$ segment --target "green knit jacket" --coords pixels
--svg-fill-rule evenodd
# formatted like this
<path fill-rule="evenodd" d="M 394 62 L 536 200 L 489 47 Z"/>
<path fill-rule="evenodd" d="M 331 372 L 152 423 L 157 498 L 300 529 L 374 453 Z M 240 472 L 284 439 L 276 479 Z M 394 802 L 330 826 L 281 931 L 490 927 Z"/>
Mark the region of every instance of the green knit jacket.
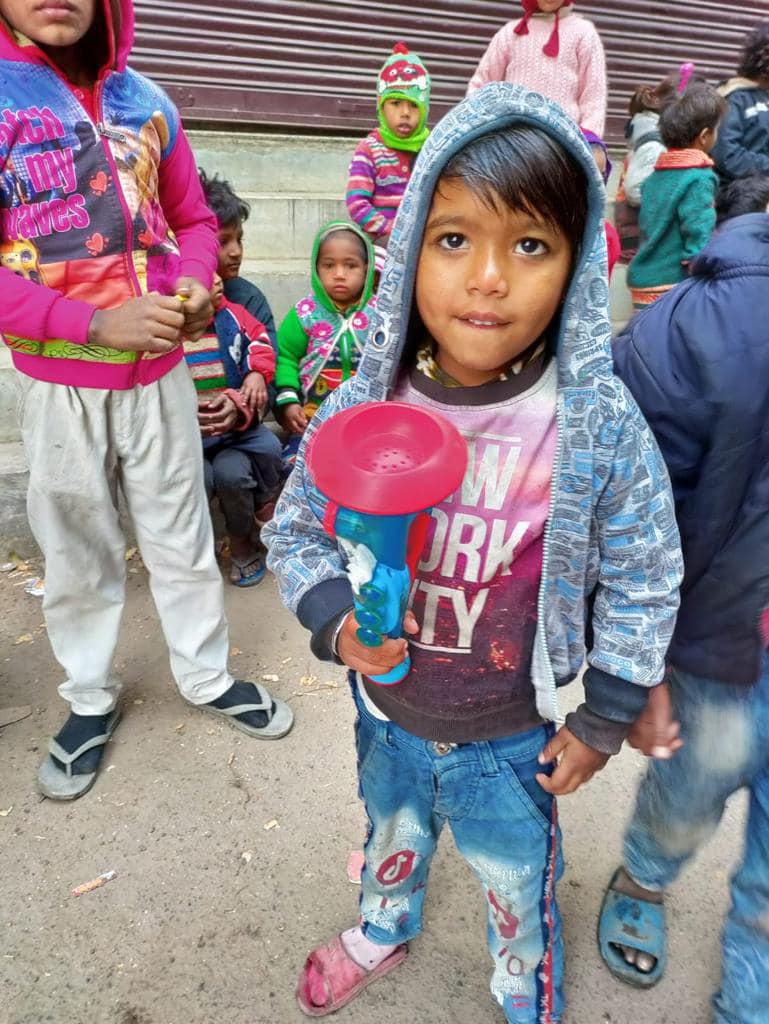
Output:
<path fill-rule="evenodd" d="M 712 169 L 712 161 L 698 150 L 670 150 L 660 156 L 651 175 L 642 184 L 639 223 L 641 235 L 641 244 L 628 269 L 627 282 L 633 288 L 648 288 L 676 284 L 687 276 L 686 264 L 707 244 L 715 227 L 716 219 L 714 203 L 718 178 Z"/>

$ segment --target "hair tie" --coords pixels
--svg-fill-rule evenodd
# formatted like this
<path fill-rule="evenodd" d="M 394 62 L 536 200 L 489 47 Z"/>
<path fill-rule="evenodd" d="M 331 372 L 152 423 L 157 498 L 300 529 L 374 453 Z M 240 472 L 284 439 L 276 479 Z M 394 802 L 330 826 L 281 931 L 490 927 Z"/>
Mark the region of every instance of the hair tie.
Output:
<path fill-rule="evenodd" d="M 685 91 L 692 75 L 695 69 L 695 64 L 692 62 L 686 62 L 681 65 L 679 72 L 679 83 L 677 89 L 678 95 L 682 95 Z"/>

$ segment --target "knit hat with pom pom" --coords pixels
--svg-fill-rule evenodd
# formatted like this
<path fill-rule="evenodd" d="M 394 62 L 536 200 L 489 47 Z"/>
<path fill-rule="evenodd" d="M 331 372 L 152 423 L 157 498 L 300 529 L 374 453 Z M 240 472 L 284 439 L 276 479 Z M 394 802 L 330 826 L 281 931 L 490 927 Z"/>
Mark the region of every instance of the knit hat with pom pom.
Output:
<path fill-rule="evenodd" d="M 377 106 L 379 117 L 380 134 L 387 145 L 395 149 L 418 152 L 429 134 L 426 123 L 429 110 L 430 94 L 430 75 L 421 59 L 417 54 L 410 52 L 404 42 L 397 42 L 380 70 L 377 82 Z M 404 99 L 412 102 L 419 108 L 420 118 L 416 130 L 404 140 L 390 131 L 382 115 L 382 104 L 391 99 Z"/>

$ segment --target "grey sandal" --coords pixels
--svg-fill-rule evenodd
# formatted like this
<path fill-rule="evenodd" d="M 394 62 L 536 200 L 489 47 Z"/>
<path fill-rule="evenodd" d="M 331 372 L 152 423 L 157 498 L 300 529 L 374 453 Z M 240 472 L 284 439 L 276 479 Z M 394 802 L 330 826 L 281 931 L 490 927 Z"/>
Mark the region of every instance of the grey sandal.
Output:
<path fill-rule="evenodd" d="M 49 754 L 41 764 L 38 774 L 39 790 L 48 798 L 61 801 L 74 800 L 88 791 L 93 785 L 98 774 L 98 769 L 92 773 L 72 774 L 72 764 L 85 752 L 99 746 L 105 746 L 114 732 L 120 720 L 121 714 L 120 708 L 116 707 L 108 718 L 105 732 L 87 741 L 71 753 L 67 751 L 54 739 L 49 740 Z M 54 763 L 53 756 L 65 767 L 64 771 Z"/>
<path fill-rule="evenodd" d="M 286 735 L 292 728 L 294 721 L 294 714 L 288 704 L 274 697 L 259 683 L 252 683 L 259 695 L 260 703 L 246 703 L 224 708 L 216 708 L 210 704 L 194 705 L 198 710 L 227 719 L 231 725 L 249 735 L 260 739 L 279 739 Z M 263 711 L 269 720 L 264 727 L 254 727 L 240 720 L 236 716 L 253 711 Z"/>

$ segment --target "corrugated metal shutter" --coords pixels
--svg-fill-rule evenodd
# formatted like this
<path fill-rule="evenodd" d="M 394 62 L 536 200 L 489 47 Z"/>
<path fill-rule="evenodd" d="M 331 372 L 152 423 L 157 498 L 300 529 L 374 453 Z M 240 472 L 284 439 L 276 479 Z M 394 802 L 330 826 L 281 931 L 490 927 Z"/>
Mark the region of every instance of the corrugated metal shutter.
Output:
<path fill-rule="evenodd" d="M 225 5 L 201 0 L 136 0 L 137 34 L 133 63 L 167 87 L 187 121 L 198 124 L 215 122 L 249 126 L 291 126 L 322 130 L 365 130 L 372 124 L 374 74 L 394 41 L 402 39 L 425 59 L 434 80 L 432 120 L 436 120 L 464 94 L 466 83 L 493 33 L 521 9 L 515 2 L 467 2 L 417 3 L 368 0 L 255 2 L 231 0 Z M 693 60 L 714 81 L 732 74 L 745 31 L 768 13 L 766 0 L 627 0 L 599 3 L 585 1 L 578 9 L 597 24 L 607 52 L 610 77 L 609 139 L 621 140 L 628 97 L 638 83 L 653 82 L 685 60 Z"/>

